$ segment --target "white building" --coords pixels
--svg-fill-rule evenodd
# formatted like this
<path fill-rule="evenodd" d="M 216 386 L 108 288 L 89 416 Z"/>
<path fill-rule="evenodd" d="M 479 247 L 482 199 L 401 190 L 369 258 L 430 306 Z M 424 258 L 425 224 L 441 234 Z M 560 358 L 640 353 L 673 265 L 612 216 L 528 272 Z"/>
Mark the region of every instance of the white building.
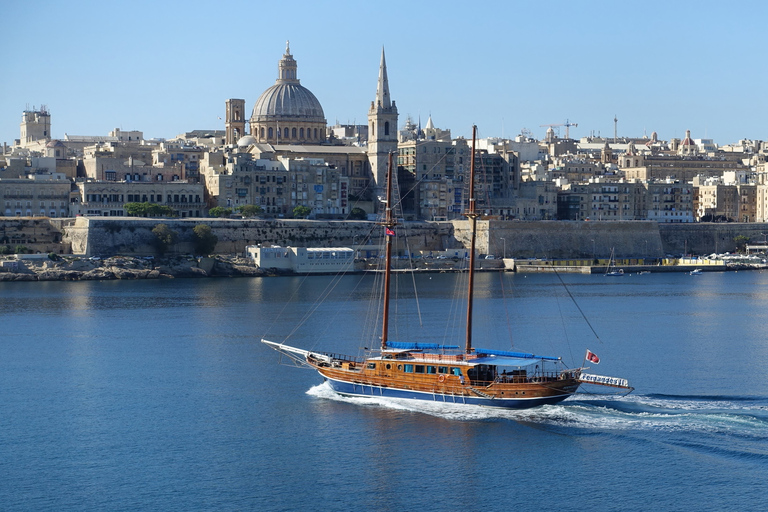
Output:
<path fill-rule="evenodd" d="M 282 247 L 261 247 L 253 245 L 246 247 L 246 256 L 251 257 L 259 268 L 266 269 L 288 270 L 299 274 L 318 273 L 334 273 L 352 270 L 354 266 L 354 250 L 346 247 L 326 248 Z"/>

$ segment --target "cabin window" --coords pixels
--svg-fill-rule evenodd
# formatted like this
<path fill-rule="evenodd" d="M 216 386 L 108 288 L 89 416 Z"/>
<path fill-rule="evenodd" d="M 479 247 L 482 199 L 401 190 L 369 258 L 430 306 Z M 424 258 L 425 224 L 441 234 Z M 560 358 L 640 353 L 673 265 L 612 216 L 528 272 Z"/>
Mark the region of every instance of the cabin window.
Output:
<path fill-rule="evenodd" d="M 389 370 L 391 369 L 391 364 L 387 363 L 385 366 L 386 369 Z"/>
<path fill-rule="evenodd" d="M 404 372 L 407 373 L 413 373 L 414 371 L 414 365 L 412 364 L 405 364 L 404 367 Z"/>
<path fill-rule="evenodd" d="M 397 366 L 398 371 L 402 371 L 403 370 L 403 366 L 399 364 Z"/>
<path fill-rule="evenodd" d="M 429 374 L 433 374 L 437 373 L 437 368 L 434 366 L 427 366 L 426 369 L 427 371 L 425 372 Z"/>
<path fill-rule="evenodd" d="M 367 366 L 368 369 L 375 369 L 376 367 L 376 363 L 368 363 Z"/>
<path fill-rule="evenodd" d="M 425 366 L 423 365 L 416 365 L 415 368 L 415 373 L 425 373 Z"/>
<path fill-rule="evenodd" d="M 443 366 L 439 366 L 441 367 L 438 367 L 438 373 L 443 374 L 447 374 L 448 372 L 448 367 Z"/>
<path fill-rule="evenodd" d="M 451 373 L 456 376 L 461 376 L 461 372 L 460 368 L 454 367 L 451 368 Z"/>

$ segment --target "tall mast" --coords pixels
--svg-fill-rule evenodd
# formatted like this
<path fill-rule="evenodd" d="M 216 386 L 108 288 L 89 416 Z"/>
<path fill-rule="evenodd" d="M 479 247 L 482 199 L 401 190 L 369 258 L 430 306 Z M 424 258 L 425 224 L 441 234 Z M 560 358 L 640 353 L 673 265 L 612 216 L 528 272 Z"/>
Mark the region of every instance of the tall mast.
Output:
<path fill-rule="evenodd" d="M 382 323 L 381 350 L 385 350 L 388 339 L 388 327 L 390 295 L 391 262 L 392 242 L 394 235 L 393 227 L 397 224 L 393 217 L 392 208 L 393 203 L 392 198 L 392 186 L 393 178 L 392 153 L 390 152 L 388 156 L 387 178 L 386 185 L 386 204 L 385 217 L 382 224 L 385 230 L 385 270 Z"/>
<path fill-rule="evenodd" d="M 474 183 L 475 170 L 476 134 L 477 127 L 473 124 L 472 144 L 469 181 L 469 196 L 468 209 L 464 214 L 470 221 L 471 240 L 469 258 L 468 296 L 467 305 L 466 338 L 466 345 L 465 350 L 468 355 L 472 352 L 472 327 L 473 305 L 474 272 L 475 262 L 476 230 L 476 222 L 478 215 L 476 211 Z"/>

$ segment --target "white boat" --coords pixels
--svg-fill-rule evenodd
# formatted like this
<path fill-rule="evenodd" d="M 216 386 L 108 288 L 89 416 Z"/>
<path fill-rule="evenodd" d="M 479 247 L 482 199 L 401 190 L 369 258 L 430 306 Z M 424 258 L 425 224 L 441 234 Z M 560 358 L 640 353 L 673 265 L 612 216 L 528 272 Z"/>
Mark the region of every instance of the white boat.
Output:
<path fill-rule="evenodd" d="M 618 276 L 624 276 L 624 270 L 616 267 L 614 252 L 614 249 L 612 248 L 608 266 L 607 265 L 605 276 L 613 277 Z"/>

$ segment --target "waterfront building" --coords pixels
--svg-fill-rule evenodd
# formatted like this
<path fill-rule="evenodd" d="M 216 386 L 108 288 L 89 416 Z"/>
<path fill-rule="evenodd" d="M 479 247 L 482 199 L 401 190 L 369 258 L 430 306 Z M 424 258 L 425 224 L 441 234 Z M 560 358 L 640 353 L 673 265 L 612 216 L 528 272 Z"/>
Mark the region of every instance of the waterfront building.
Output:
<path fill-rule="evenodd" d="M 334 273 L 352 270 L 354 262 L 355 250 L 346 247 L 324 248 L 290 247 L 272 247 L 246 246 L 246 255 L 252 259 L 259 268 L 263 269 L 286 270 L 301 274 L 322 273 Z"/>
<path fill-rule="evenodd" d="M 32 174 L 25 177 L 0 179 L 0 213 L 6 217 L 28 217 L 32 216 L 51 217 L 65 217 L 69 215 L 69 207 L 71 182 L 63 173 L 43 174 Z"/>
<path fill-rule="evenodd" d="M 401 195 L 405 196 L 404 212 L 410 216 L 430 220 L 442 220 L 460 218 L 463 207 L 464 170 L 469 168 L 471 151 L 465 139 L 448 140 L 406 140 L 398 144 L 397 166 L 400 170 L 399 185 Z"/>
<path fill-rule="evenodd" d="M 685 223 L 694 222 L 695 218 L 694 197 L 694 187 L 689 183 L 683 183 L 671 180 L 653 181 L 643 184 L 647 192 L 642 197 L 644 204 L 638 209 L 645 212 L 643 219 L 666 223 L 670 222 L 677 223 Z"/>
<path fill-rule="evenodd" d="M 697 177 L 693 182 L 696 192 L 696 221 L 719 221 L 756 222 L 758 217 L 758 186 L 754 184 L 734 180 L 732 175 L 725 178 L 709 178 L 705 179 Z M 759 194 L 762 196 L 764 192 L 760 190 Z"/>
<path fill-rule="evenodd" d="M 260 206 L 266 215 L 281 217 L 292 217 L 295 206 L 306 206 L 312 209 L 311 218 L 345 218 L 350 210 L 349 197 L 350 179 L 339 168 L 330 165 L 322 159 L 274 157 L 270 159 L 256 159 L 248 152 L 243 153 L 218 151 L 207 153 L 203 163 L 203 172 L 211 206 L 235 207 L 251 204 Z"/>
<path fill-rule="evenodd" d="M 552 220 L 557 218 L 558 196 L 558 188 L 554 182 L 550 181 L 528 181 L 520 184 L 517 195 L 514 199 L 513 208 L 503 209 L 499 209 L 498 214 L 501 218 L 513 218 L 519 220 Z"/>
<path fill-rule="evenodd" d="M 205 217 L 207 210 L 204 198 L 204 185 L 182 181 L 156 181 L 124 180 L 122 181 L 78 181 L 76 184 L 78 192 L 71 205 L 70 216 L 126 216 L 125 203 L 136 202 L 140 203 L 147 202 L 170 207 L 178 217 Z"/>
<path fill-rule="evenodd" d="M 630 220 L 652 220 L 664 223 L 675 223 L 694 222 L 693 185 L 670 180 L 655 182 L 644 182 L 598 178 L 589 183 L 568 184 L 559 192 L 557 200 L 557 218 L 561 220 L 603 221 Z"/>

